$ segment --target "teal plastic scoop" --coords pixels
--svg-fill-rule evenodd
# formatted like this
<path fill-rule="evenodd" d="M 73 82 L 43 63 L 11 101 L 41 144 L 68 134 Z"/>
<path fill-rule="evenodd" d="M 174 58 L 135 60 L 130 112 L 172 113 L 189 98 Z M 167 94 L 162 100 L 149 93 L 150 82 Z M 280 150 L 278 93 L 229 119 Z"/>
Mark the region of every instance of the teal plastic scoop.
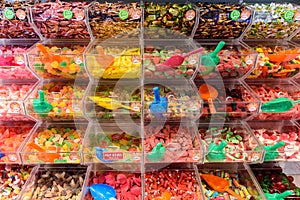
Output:
<path fill-rule="evenodd" d="M 264 146 L 264 148 L 266 151 L 264 158 L 264 161 L 270 161 L 276 159 L 279 155 L 278 151 L 276 150 L 279 148 L 285 145 L 286 144 L 282 141 L 279 142 L 274 145 L 270 146 Z"/>
<path fill-rule="evenodd" d="M 35 99 L 33 99 L 33 105 L 34 111 L 38 113 L 39 115 L 44 116 L 46 114 L 47 116 L 48 112 L 50 112 L 53 108 L 53 106 L 47 102 L 46 98 L 45 100 L 45 95 L 44 91 L 40 90 L 38 90 L 39 97 Z"/>
<path fill-rule="evenodd" d="M 220 61 L 220 59 L 218 55 L 218 54 L 223 47 L 224 47 L 225 43 L 224 41 L 220 41 L 214 51 L 209 53 L 210 54 L 206 54 L 201 57 L 201 65 L 205 66 L 206 67 L 211 67 L 206 69 L 208 70 L 205 71 L 210 70 L 212 71 L 216 65 L 218 65 Z"/>
<path fill-rule="evenodd" d="M 213 142 L 209 145 L 208 149 L 207 160 L 212 161 L 220 161 L 225 160 L 226 156 L 224 151 L 224 147 L 225 148 L 227 144 L 226 141 L 222 140 L 220 144 L 218 145 L 214 144 Z"/>
<path fill-rule="evenodd" d="M 157 162 L 162 160 L 164 156 L 166 151 L 166 147 L 164 147 L 162 142 L 159 142 L 152 150 L 149 154 L 148 152 L 147 159 L 152 162 Z"/>
<path fill-rule="evenodd" d="M 271 193 L 265 193 L 265 195 L 267 199 L 268 200 L 284 200 L 285 198 L 286 197 L 291 195 L 295 193 L 292 191 L 285 191 L 285 192 L 278 194 L 280 193 L 275 193 L 269 194 Z"/>
<path fill-rule="evenodd" d="M 294 101 L 284 97 L 280 98 L 277 98 L 265 103 L 261 106 L 261 110 L 262 112 L 271 113 L 280 113 L 288 111 L 296 104 L 300 103 L 300 99 Z"/>

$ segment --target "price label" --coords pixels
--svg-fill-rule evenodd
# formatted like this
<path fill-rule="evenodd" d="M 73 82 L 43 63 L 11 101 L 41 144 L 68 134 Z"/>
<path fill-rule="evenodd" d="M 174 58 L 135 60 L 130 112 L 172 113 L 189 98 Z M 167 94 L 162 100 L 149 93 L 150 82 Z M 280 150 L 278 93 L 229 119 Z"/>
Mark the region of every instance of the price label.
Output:
<path fill-rule="evenodd" d="M 18 19 L 23 20 L 26 18 L 26 12 L 24 10 L 20 9 L 19 8 L 16 12 L 16 17 L 17 15 Z"/>
<path fill-rule="evenodd" d="M 126 20 L 129 16 L 129 14 L 127 10 L 120 10 L 118 14 L 121 20 Z"/>
<path fill-rule="evenodd" d="M 122 160 L 124 159 L 124 155 L 123 152 L 103 152 L 103 160 Z"/>
<path fill-rule="evenodd" d="M 232 20 L 236 20 L 240 18 L 241 14 L 239 10 L 234 10 L 230 13 L 230 17 Z"/>
<path fill-rule="evenodd" d="M 288 21 L 289 21 L 293 20 L 294 16 L 294 11 L 292 10 L 287 10 L 284 15 L 284 19 Z"/>
<path fill-rule="evenodd" d="M 186 19 L 189 20 L 189 21 L 194 19 L 196 15 L 196 12 L 193 10 L 188 10 L 185 15 Z"/>
<path fill-rule="evenodd" d="M 63 15 L 65 19 L 69 20 L 70 19 L 73 17 L 73 12 L 70 10 L 67 9 L 63 11 Z"/>
<path fill-rule="evenodd" d="M 4 14 L 5 18 L 9 19 L 13 19 L 15 15 L 14 11 L 12 9 L 8 8 L 7 7 L 4 11 Z"/>

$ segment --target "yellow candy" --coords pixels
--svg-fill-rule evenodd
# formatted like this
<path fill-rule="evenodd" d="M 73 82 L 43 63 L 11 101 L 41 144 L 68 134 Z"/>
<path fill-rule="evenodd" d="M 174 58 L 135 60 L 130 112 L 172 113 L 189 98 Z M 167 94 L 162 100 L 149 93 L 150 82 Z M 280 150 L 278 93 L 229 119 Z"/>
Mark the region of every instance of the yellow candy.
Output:
<path fill-rule="evenodd" d="M 59 105 L 59 107 L 63 108 L 67 105 L 66 104 L 65 102 L 61 102 Z"/>
<path fill-rule="evenodd" d="M 55 62 L 52 62 L 50 66 L 53 68 L 58 68 L 59 66 L 59 65 L 58 61 L 53 61 Z"/>
<path fill-rule="evenodd" d="M 73 63 L 74 64 L 70 64 L 69 67 L 70 72 L 76 72 L 77 70 L 77 65 Z"/>
<path fill-rule="evenodd" d="M 50 104 L 54 107 L 57 107 L 58 103 L 57 105 L 57 102 L 53 102 Z"/>
<path fill-rule="evenodd" d="M 53 111 L 56 113 L 58 113 L 58 108 L 56 107 L 57 108 L 53 108 Z"/>
<path fill-rule="evenodd" d="M 46 141 L 45 144 L 46 147 L 48 147 L 52 145 L 52 142 L 48 141 Z"/>

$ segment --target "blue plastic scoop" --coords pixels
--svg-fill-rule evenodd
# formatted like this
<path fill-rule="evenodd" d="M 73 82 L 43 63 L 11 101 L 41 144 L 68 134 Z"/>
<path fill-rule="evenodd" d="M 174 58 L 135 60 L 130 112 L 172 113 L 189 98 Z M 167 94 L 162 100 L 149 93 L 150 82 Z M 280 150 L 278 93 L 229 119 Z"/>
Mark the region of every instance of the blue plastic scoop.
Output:
<path fill-rule="evenodd" d="M 151 112 L 152 113 L 157 117 L 162 118 L 164 113 L 168 112 L 167 111 L 168 105 L 168 99 L 165 97 L 160 97 L 159 91 L 159 87 L 154 87 L 156 88 L 153 88 L 154 97 L 154 101 L 151 103 L 149 107 Z"/>
<path fill-rule="evenodd" d="M 38 90 L 39 97 L 35 99 L 33 99 L 33 107 L 34 111 L 40 115 L 41 116 L 47 115 L 53 108 L 53 106 L 47 102 L 46 98 L 45 100 L 45 95 L 44 91 L 40 90 Z"/>
<path fill-rule="evenodd" d="M 89 189 L 94 199 L 95 200 L 116 200 L 116 192 L 114 188 L 113 187 L 106 184 L 94 184 L 86 188 Z"/>

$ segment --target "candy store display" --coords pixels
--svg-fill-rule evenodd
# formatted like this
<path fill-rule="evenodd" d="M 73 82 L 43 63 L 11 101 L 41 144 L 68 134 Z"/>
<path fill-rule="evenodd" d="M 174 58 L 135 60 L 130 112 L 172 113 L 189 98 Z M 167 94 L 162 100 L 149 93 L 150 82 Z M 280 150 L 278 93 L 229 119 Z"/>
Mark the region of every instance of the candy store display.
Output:
<path fill-rule="evenodd" d="M 90 169 L 83 166 L 74 165 L 68 166 L 70 165 L 56 166 L 51 165 L 47 166 L 41 166 L 32 173 L 26 185 L 20 198 L 22 200 L 26 200 L 57 199 L 63 199 L 76 200 L 81 198 L 84 192 L 83 187 L 85 178 L 89 170 Z"/>
<path fill-rule="evenodd" d="M 182 4 L 169 2 L 165 3 L 145 2 L 144 15 L 144 39 L 153 39 L 180 38 L 187 38 L 188 36 L 192 36 L 194 27 L 196 23 L 197 15 L 196 7 L 192 3 L 188 3 Z"/>
<path fill-rule="evenodd" d="M 38 2 L 40 1 L 36 0 L 29 0 L 27 1 L 2 1 L 0 4 L 1 13 L 0 28 L 0 38 L 9 39 L 24 39 L 22 38 L 30 39 L 35 38 L 33 39 L 38 39 L 38 35 L 35 32 L 33 28 L 30 24 L 30 15 L 28 7 L 33 5 Z"/>
<path fill-rule="evenodd" d="M 272 78 L 289 78 L 295 76 L 299 72 L 300 62 L 300 51 L 298 47 L 292 44 L 288 43 L 275 42 L 269 41 L 257 42 L 249 41 L 245 41 L 247 45 L 254 49 L 258 54 L 258 58 L 255 69 L 251 72 L 247 78 L 263 78 L 267 79 Z"/>
<path fill-rule="evenodd" d="M 94 200 L 94 199 L 90 191 L 97 187 L 98 184 L 102 184 L 110 186 L 115 190 L 116 194 L 116 199 L 137 200 L 143 200 L 142 195 L 143 195 L 143 191 L 142 187 L 143 181 L 141 173 L 133 170 L 131 172 L 119 171 L 98 166 L 92 168 L 87 177 L 86 182 L 85 190 L 86 192 L 83 199 L 86 200 Z"/>
<path fill-rule="evenodd" d="M 205 158 L 205 162 L 244 162 L 257 163 L 262 161 L 263 155 L 263 150 L 254 136 L 251 132 L 247 127 L 241 123 L 237 122 L 233 123 L 226 123 L 222 126 L 221 124 L 217 124 L 199 123 L 198 128 L 199 135 L 205 148 L 206 155 Z"/>
<path fill-rule="evenodd" d="M 36 119 L 42 120 L 57 121 L 66 121 L 76 119 L 83 119 L 82 102 L 83 96 L 88 83 L 83 82 L 77 83 L 78 82 L 44 81 L 38 85 L 26 100 L 25 104 L 26 112 L 28 115 Z"/>
<path fill-rule="evenodd" d="M 90 123 L 86 133 L 85 140 L 83 147 L 83 155 L 84 163 L 118 163 L 116 162 L 125 163 L 140 163 L 142 159 L 142 147 L 141 130 L 136 126 L 125 124 L 122 125 L 113 123 L 100 123 L 102 124 L 94 123 Z"/>
<path fill-rule="evenodd" d="M 127 79 L 141 78 L 142 63 L 141 54 L 141 45 L 139 40 L 117 40 L 108 40 L 103 41 L 95 40 L 90 44 L 85 53 L 86 66 L 92 78 L 97 79 Z"/>
<path fill-rule="evenodd" d="M 22 158 L 23 163 L 31 164 L 44 163 L 80 163 L 83 140 L 87 124 L 83 123 L 55 123 L 49 123 L 47 124 L 43 124 L 33 131 L 21 150 L 20 154 Z"/>
<path fill-rule="evenodd" d="M 251 25 L 249 27 L 244 33 L 243 38 L 246 39 L 283 39 L 287 38 L 293 34 L 297 29 L 300 23 L 300 9 L 299 5 L 288 3 L 274 3 L 266 4 L 256 3 L 258 4 L 249 5 L 249 7 L 255 10 Z"/>
<path fill-rule="evenodd" d="M 291 172 L 287 173 L 285 172 L 283 168 L 276 164 L 272 163 L 268 164 L 264 163 L 265 164 L 260 164 L 251 166 L 251 169 L 258 182 L 259 183 L 262 190 L 266 197 L 268 197 L 275 194 L 279 195 L 283 195 L 284 200 L 285 199 L 289 199 L 294 200 L 300 199 L 300 187 L 298 179 L 299 175 L 296 173 Z"/>
<path fill-rule="evenodd" d="M 198 180 L 197 175 L 193 169 L 187 168 L 185 170 L 184 165 L 180 166 L 176 166 L 157 169 L 151 169 L 149 166 L 144 176 L 145 184 L 145 195 L 144 200 L 161 200 L 164 196 L 180 200 L 186 200 L 193 199 L 202 200 L 202 194 Z"/>
<path fill-rule="evenodd" d="M 266 82 L 254 80 L 247 80 L 247 83 L 252 90 L 259 99 L 261 102 L 263 104 L 271 100 L 278 98 L 287 98 L 293 100 L 298 100 L 300 97 L 300 91 L 299 86 L 295 85 L 294 83 L 287 80 L 282 80 Z M 259 111 L 259 114 L 252 119 L 261 120 L 288 120 L 298 118 L 300 117 L 299 108 L 299 104 L 295 104 L 291 109 L 285 112 L 270 112 L 270 113 Z"/>
<path fill-rule="evenodd" d="M 224 118 L 228 120 L 244 119 L 250 116 L 256 115 L 259 110 L 260 102 L 245 84 L 239 81 L 235 80 L 224 80 L 222 81 L 207 81 L 207 83 L 200 81 L 196 81 L 196 84 L 199 90 L 200 95 L 204 101 L 203 105 L 202 114 L 200 118 L 201 121 L 205 121 L 210 120 L 212 116 L 219 118 Z"/>
<path fill-rule="evenodd" d="M 141 118 L 142 103 L 141 100 L 141 93 L 138 81 L 130 82 L 124 81 L 122 80 L 117 83 L 113 83 L 101 84 L 101 83 L 89 85 L 85 100 L 85 113 L 89 119 L 97 119 L 102 121 L 106 120 L 110 121 L 115 120 L 130 120 L 128 119 L 137 120 Z"/>
<path fill-rule="evenodd" d="M 189 40 L 176 40 L 171 42 L 167 40 L 159 40 L 157 41 L 153 41 L 145 42 L 144 57 L 144 79 L 148 80 L 159 79 L 191 79 L 195 73 L 198 69 L 199 65 L 199 53 L 195 53 L 189 56 L 188 53 L 199 48 L 194 43 Z M 183 56 L 183 61 L 179 63 L 179 62 L 172 57 L 176 56 Z"/>
<path fill-rule="evenodd" d="M 103 2 L 95 2 L 91 3 L 88 7 L 88 22 L 91 33 L 90 34 L 95 38 L 105 39 L 114 38 L 138 38 L 141 33 L 140 32 L 142 16 L 141 7 L 139 1 L 127 2 L 117 1 L 113 1 L 107 2 L 101 1 Z"/>
<path fill-rule="evenodd" d="M 55 79 L 59 78 L 70 79 L 77 79 L 88 78 L 87 72 L 86 72 L 84 64 L 83 53 L 88 42 L 89 41 L 66 41 L 68 40 L 60 41 L 55 41 L 48 40 L 41 42 L 39 42 L 32 46 L 27 52 L 28 59 L 29 63 L 29 67 L 40 77 L 46 79 Z"/>
<path fill-rule="evenodd" d="M 160 121 L 164 119 L 171 121 L 175 121 L 179 122 L 182 121 L 186 121 L 197 120 L 201 114 L 201 110 L 202 104 L 199 95 L 195 92 L 196 88 L 192 85 L 185 82 L 181 83 L 181 81 L 179 85 L 165 84 L 160 85 L 158 84 L 146 84 L 144 87 L 144 121 Z M 153 89 L 157 87 L 158 91 L 158 95 L 160 96 L 160 101 L 156 100 Z"/>
<path fill-rule="evenodd" d="M 220 61 L 215 65 L 206 66 L 202 62 L 199 69 L 199 73 L 196 74 L 196 79 L 234 79 L 242 78 L 252 71 L 256 64 L 257 57 L 257 53 L 242 44 L 238 44 L 234 43 L 226 42 L 226 44 L 218 54 Z M 217 45 L 217 42 L 204 43 L 206 42 L 200 43 L 205 49 L 202 55 L 207 55 L 208 53 L 212 53 Z"/>
<path fill-rule="evenodd" d="M 202 152 L 202 148 L 200 144 L 200 141 L 197 135 L 197 129 L 195 126 L 187 124 L 167 124 L 161 125 L 159 123 L 155 124 L 145 125 L 144 130 L 144 145 L 145 159 L 146 163 L 165 162 L 169 163 L 180 162 L 189 162 L 187 163 L 196 162 L 201 162 L 203 157 Z"/>
<path fill-rule="evenodd" d="M 0 169 L 1 177 L 0 181 L 1 187 L 0 199 L 3 200 L 9 200 L 18 199 L 20 196 L 23 189 L 24 189 L 31 172 L 32 170 L 34 172 L 33 167 L 24 165 L 23 166 L 19 165 L 0 165 Z"/>
<path fill-rule="evenodd" d="M 31 11 L 32 17 L 33 22 L 42 38 L 50 38 L 57 39 L 55 38 L 64 39 L 86 39 L 90 38 L 86 24 L 85 20 L 85 16 L 84 9 L 88 4 L 87 2 L 73 1 L 69 2 L 63 1 L 58 1 L 54 2 L 48 2 L 38 3 L 31 7 Z"/>
<path fill-rule="evenodd" d="M 251 8 L 244 5 L 239 4 L 221 3 L 203 3 L 199 2 L 195 5 L 199 8 L 199 23 L 194 36 L 194 39 L 234 39 L 239 38 L 246 29 L 251 22 L 252 12 Z"/>
<path fill-rule="evenodd" d="M 256 200 L 264 199 L 260 191 L 256 187 L 257 184 L 255 178 L 250 175 L 250 169 L 247 165 L 243 164 L 226 164 L 224 163 L 220 166 L 219 164 L 215 164 L 197 165 L 198 171 L 200 176 L 203 194 L 204 194 L 205 200 L 235 199 Z M 227 190 L 224 188 L 228 188 L 235 194 L 233 195 Z"/>
<path fill-rule="evenodd" d="M 7 163 L 21 163 L 21 161 L 19 157 L 18 151 L 22 144 L 26 139 L 29 135 L 35 124 L 34 122 L 26 122 L 22 121 L 24 122 L 2 122 L 0 126 L 0 164 Z"/>

